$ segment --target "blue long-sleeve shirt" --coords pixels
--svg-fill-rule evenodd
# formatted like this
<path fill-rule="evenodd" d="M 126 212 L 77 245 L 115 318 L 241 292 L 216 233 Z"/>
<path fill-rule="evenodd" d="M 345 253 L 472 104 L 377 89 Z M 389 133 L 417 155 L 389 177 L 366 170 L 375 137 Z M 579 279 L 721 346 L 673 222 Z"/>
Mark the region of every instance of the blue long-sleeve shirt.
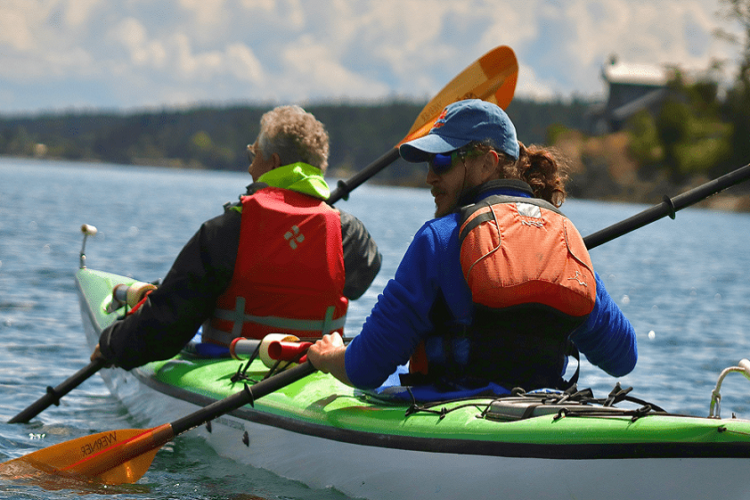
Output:
<path fill-rule="evenodd" d="M 459 214 L 454 213 L 444 217 L 428 221 L 416 234 L 405 254 L 393 279 L 389 281 L 358 336 L 353 339 L 346 350 L 345 359 L 347 377 L 355 386 L 366 389 L 379 387 L 399 366 L 406 363 L 419 343 L 435 329 L 430 320 L 430 311 L 439 293 L 443 295 L 453 317 L 460 324 L 471 325 L 474 308 L 471 293 L 460 266 Z M 633 327 L 607 292 L 600 277 L 596 274 L 597 298 L 594 308 L 585 322 L 571 333 L 570 339 L 589 361 L 613 376 L 622 376 L 633 370 L 637 360 L 636 338 Z M 481 193 L 481 198 L 496 194 L 515 196 L 528 196 L 522 191 L 505 188 Z"/>

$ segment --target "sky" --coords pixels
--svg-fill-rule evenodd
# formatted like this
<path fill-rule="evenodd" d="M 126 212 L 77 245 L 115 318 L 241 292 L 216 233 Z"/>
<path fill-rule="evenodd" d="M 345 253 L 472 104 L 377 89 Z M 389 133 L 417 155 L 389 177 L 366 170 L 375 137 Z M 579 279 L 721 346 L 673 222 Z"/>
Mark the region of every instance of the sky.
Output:
<path fill-rule="evenodd" d="M 515 51 L 520 67 L 515 96 L 534 99 L 601 98 L 605 90 L 601 69 L 614 53 L 622 63 L 678 66 L 687 71 L 705 70 L 713 60 L 725 61 L 723 77 L 729 79 L 741 49 L 714 36 L 717 27 L 735 33 L 739 28 L 719 15 L 720 0 L 193 0 L 0 0 L 0 116 L 56 112 L 113 110 L 130 111 L 212 105 L 344 102 L 378 102 L 395 98 L 428 100 L 468 65 L 496 46 L 507 45 Z"/>

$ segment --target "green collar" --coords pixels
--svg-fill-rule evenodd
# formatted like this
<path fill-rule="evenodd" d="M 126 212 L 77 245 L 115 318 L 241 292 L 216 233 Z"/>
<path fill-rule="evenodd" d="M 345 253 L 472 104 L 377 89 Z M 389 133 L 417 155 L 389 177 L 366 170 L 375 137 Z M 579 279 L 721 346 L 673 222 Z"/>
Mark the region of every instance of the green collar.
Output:
<path fill-rule="evenodd" d="M 325 200 L 329 199 L 330 193 L 330 189 L 324 178 L 320 169 L 311 165 L 302 162 L 298 162 L 273 169 L 259 177 L 256 182 L 262 182 L 274 187 L 293 190 L 308 195 Z"/>

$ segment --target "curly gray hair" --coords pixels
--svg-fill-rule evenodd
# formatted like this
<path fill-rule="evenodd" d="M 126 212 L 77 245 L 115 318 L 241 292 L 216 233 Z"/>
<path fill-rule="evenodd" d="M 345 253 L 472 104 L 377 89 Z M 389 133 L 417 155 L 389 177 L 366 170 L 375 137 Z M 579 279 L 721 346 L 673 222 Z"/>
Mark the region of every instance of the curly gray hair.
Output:
<path fill-rule="evenodd" d="M 275 153 L 279 155 L 282 166 L 298 162 L 304 162 L 316 167 L 325 172 L 328 166 L 329 140 L 327 132 L 323 124 L 316 119 L 312 114 L 295 105 L 277 107 L 263 115 L 261 119 L 261 129 L 258 139 L 258 145 L 264 157 L 268 158 Z"/>

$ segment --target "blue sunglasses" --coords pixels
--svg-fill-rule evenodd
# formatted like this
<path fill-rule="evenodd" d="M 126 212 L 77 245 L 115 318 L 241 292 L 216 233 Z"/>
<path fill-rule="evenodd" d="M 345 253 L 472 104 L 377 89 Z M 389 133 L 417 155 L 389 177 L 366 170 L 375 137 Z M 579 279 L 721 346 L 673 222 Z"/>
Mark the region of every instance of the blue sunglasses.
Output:
<path fill-rule="evenodd" d="M 466 146 L 464 147 L 445 154 L 438 154 L 430 155 L 428 161 L 429 166 L 435 174 L 440 175 L 447 173 L 453 166 L 456 159 L 464 160 L 474 148 L 473 146 Z M 480 152 L 477 156 L 482 154 Z"/>

